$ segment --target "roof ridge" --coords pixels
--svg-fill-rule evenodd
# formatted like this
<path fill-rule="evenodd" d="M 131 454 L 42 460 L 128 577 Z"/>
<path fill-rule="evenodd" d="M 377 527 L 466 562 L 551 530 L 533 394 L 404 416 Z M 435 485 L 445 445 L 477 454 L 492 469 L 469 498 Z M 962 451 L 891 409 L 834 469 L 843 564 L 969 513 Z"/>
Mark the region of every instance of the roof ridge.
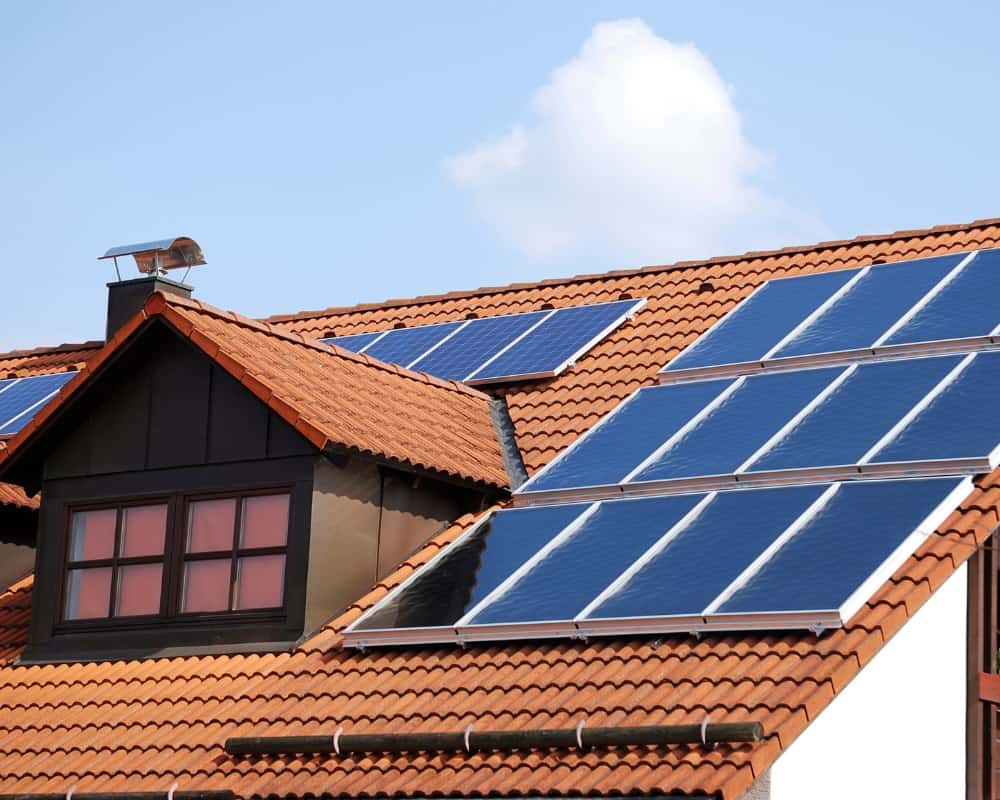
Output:
<path fill-rule="evenodd" d="M 645 273 L 662 272 L 787 255 L 836 249 L 856 244 L 870 244 L 908 238 L 955 232 L 1000 225 L 1000 217 L 977 219 L 971 222 L 941 225 L 920 229 L 902 229 L 882 234 L 862 234 L 849 239 L 828 240 L 809 245 L 797 245 L 768 250 L 748 251 L 743 253 L 699 259 L 682 260 L 666 264 L 647 265 L 608 271 L 601 273 L 585 273 L 569 276 L 491 286 L 434 294 L 419 295 L 411 298 L 390 298 L 383 301 L 368 302 L 345 306 L 333 306 L 323 309 L 304 310 L 288 314 L 276 314 L 261 319 L 268 323 L 302 322 L 311 319 L 378 309 L 427 304 L 547 286 L 555 286 L 604 278 L 632 276 Z"/>
<path fill-rule="evenodd" d="M 242 315 L 237 312 L 223 310 L 202 301 L 156 291 L 146 300 L 146 311 L 151 315 L 161 313 L 158 298 L 167 306 L 183 306 L 250 329 L 334 356 L 344 358 L 416 381 L 437 386 L 452 391 L 482 399 L 488 399 L 489 395 L 475 388 L 454 380 L 446 380 L 430 374 L 382 361 L 363 354 L 359 354 L 342 347 L 321 342 L 316 339 L 286 330 L 265 320 L 259 320 Z"/>
<path fill-rule="evenodd" d="M 17 358 L 25 358 L 53 353 L 70 352 L 81 350 L 98 349 L 106 343 L 101 340 L 88 340 L 90 341 L 79 343 L 64 343 L 57 345 L 47 346 L 43 346 L 27 349 L 17 349 L 4 352 L 0 352 L 0 359 Z"/>

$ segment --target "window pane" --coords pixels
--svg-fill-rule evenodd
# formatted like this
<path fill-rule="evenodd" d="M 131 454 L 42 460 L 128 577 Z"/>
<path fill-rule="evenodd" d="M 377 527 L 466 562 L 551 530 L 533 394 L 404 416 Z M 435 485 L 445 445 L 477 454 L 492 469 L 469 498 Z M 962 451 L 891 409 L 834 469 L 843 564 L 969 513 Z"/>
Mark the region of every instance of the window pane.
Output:
<path fill-rule="evenodd" d="M 75 512 L 72 516 L 70 561 L 81 561 L 111 558 L 113 554 L 116 522 L 116 509 L 105 509 L 92 511 Z"/>
<path fill-rule="evenodd" d="M 165 504 L 138 507 L 130 507 L 123 509 L 123 539 L 121 547 L 121 557 L 161 555 L 164 551 L 167 509 Z"/>
<path fill-rule="evenodd" d="M 232 550 L 235 524 L 236 498 L 197 501 L 189 503 L 188 521 L 187 552 L 206 552 Z"/>
<path fill-rule="evenodd" d="M 182 604 L 182 612 L 203 612 L 224 611 L 229 609 L 230 572 L 231 563 L 230 559 L 213 559 L 209 560 L 188 562 L 185 566 L 184 585 Z"/>
<path fill-rule="evenodd" d="M 109 610 L 112 569 L 108 567 L 72 570 L 68 571 L 64 617 L 68 620 L 107 618 Z"/>
<path fill-rule="evenodd" d="M 285 557 L 280 555 L 239 558 L 237 584 L 237 595 L 236 608 L 240 610 L 279 607 L 283 602 L 284 573 Z"/>
<path fill-rule="evenodd" d="M 240 548 L 272 547 L 270 546 L 282 547 L 286 544 L 289 513 L 289 494 L 252 496 L 244 499 L 241 543 Z"/>
<path fill-rule="evenodd" d="M 118 577 L 117 609 L 115 616 L 134 616 L 158 614 L 160 609 L 162 574 L 162 564 L 140 564 L 120 567 Z"/>

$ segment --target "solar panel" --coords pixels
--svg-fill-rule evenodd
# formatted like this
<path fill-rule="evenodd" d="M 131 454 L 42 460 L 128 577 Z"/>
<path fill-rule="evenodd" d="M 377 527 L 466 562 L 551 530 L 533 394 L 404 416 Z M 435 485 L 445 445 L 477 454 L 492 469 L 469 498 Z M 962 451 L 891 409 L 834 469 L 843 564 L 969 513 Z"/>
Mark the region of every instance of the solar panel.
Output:
<path fill-rule="evenodd" d="M 995 332 L 1000 320 L 1000 312 L 996 300 L 1000 287 L 1000 249 L 980 251 L 904 325 L 883 343 L 888 345 L 989 335 Z M 902 274 L 899 281 L 906 280 Z"/>
<path fill-rule="evenodd" d="M 322 339 L 321 341 L 328 344 L 335 344 L 356 353 L 363 351 L 366 347 L 385 334 L 385 330 L 380 332 L 372 332 Z"/>
<path fill-rule="evenodd" d="M 843 625 L 861 605 L 874 585 L 880 585 L 939 524 L 971 486 L 971 480 L 949 477 L 764 488 L 504 510 L 492 514 L 399 587 L 345 632 L 346 644 L 366 646 L 418 642 L 446 642 L 723 629 L 829 628 Z"/>
<path fill-rule="evenodd" d="M 443 340 L 462 326 L 464 322 L 454 322 L 441 324 L 391 330 L 364 349 L 364 353 L 375 358 L 404 366 L 409 366 L 432 348 L 440 345 Z"/>
<path fill-rule="evenodd" d="M 708 332 L 671 362 L 667 369 L 672 371 L 759 360 L 782 343 L 808 316 L 819 308 L 852 279 L 858 276 L 859 270 L 844 270 L 795 278 L 767 281 L 735 309 L 728 314 Z"/>
<path fill-rule="evenodd" d="M 551 310 L 502 315 L 461 321 L 328 338 L 321 340 L 386 361 L 429 373 L 447 380 L 459 380 L 474 384 L 489 384 L 542 378 L 558 375 L 640 308 L 646 300 L 629 299 L 618 301 Z"/>
<path fill-rule="evenodd" d="M 945 256 L 909 262 L 905 267 L 905 279 L 901 279 L 900 266 L 895 264 L 872 267 L 835 303 L 797 336 L 772 355 L 776 358 L 869 347 L 927 293 L 943 280 L 962 259 L 958 256 Z"/>
<path fill-rule="evenodd" d="M 632 299 L 608 303 L 559 309 L 507 349 L 500 352 L 467 379 L 470 384 L 491 383 L 529 377 L 543 377 L 559 373 L 621 323 L 643 303 Z"/>
<path fill-rule="evenodd" d="M 909 481 L 871 482 L 836 485 L 824 504 L 786 543 L 724 599 L 714 605 L 708 614 L 767 614 L 805 610 L 835 613 L 874 575 L 879 586 L 888 576 L 884 569 L 879 575 L 879 569 L 890 557 L 888 575 L 934 530 L 923 521 L 955 487 L 955 481 L 949 477 Z"/>
<path fill-rule="evenodd" d="M 539 312 L 474 319 L 452 336 L 439 347 L 425 355 L 412 364 L 413 368 L 447 379 L 465 380 L 496 354 L 510 345 L 552 312 Z"/>
<path fill-rule="evenodd" d="M 6 436 L 15 434 L 28 424 L 36 413 L 71 379 L 75 376 L 76 372 L 68 372 L 49 375 L 10 379 L 0 382 L 0 436 Z"/>
<path fill-rule="evenodd" d="M 695 415 L 718 397 L 732 384 L 732 379 L 691 383 L 668 387 L 648 387 L 640 389 L 627 401 L 591 429 L 585 436 L 522 486 L 522 490 L 540 492 L 576 487 L 615 484 L 653 453 L 662 442 L 678 433 Z"/>

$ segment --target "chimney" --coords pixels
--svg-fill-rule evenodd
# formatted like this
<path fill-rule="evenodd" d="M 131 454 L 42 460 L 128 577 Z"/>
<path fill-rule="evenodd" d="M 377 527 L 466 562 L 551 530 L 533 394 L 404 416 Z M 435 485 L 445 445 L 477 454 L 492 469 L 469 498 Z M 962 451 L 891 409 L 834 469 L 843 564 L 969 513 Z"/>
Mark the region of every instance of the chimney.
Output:
<path fill-rule="evenodd" d="M 113 259 L 118 280 L 108 284 L 108 301 L 106 339 L 110 339 L 117 330 L 143 307 L 147 298 L 155 291 L 190 298 L 193 288 L 182 281 L 173 280 L 167 277 L 167 270 L 185 268 L 184 279 L 192 266 L 206 264 L 200 246 L 188 236 L 169 239 L 110 248 L 99 260 Z M 138 270 L 144 276 L 136 279 L 122 280 L 118 264 L 118 257 L 133 255 Z"/>

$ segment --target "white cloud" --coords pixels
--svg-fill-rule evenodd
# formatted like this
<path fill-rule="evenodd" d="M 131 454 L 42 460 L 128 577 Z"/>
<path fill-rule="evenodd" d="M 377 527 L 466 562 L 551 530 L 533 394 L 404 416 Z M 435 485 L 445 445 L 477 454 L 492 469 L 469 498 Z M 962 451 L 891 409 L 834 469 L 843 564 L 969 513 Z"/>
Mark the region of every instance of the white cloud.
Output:
<path fill-rule="evenodd" d="M 693 44 L 674 44 L 658 36 L 639 19 L 598 23 L 576 57 L 556 69 L 530 101 L 531 123 L 515 123 L 507 134 L 445 159 L 444 168 L 455 184 L 473 197 L 483 218 L 514 246 L 533 257 L 548 258 L 591 247 L 641 263 L 774 246 L 823 234 L 822 226 L 768 194 L 758 183 L 771 159 L 747 140 L 730 90 L 711 63 Z"/>

